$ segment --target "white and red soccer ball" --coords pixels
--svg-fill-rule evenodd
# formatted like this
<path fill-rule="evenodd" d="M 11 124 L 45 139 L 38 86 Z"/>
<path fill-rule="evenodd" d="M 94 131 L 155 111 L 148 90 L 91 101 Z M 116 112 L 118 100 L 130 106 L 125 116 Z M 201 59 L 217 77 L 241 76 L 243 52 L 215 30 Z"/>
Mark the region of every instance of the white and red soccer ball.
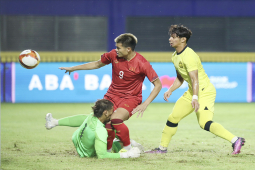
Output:
<path fill-rule="evenodd" d="M 27 69 L 32 69 L 36 67 L 40 62 L 40 58 L 39 54 L 36 51 L 32 50 L 25 50 L 21 52 L 19 56 L 19 61 L 22 66 Z"/>

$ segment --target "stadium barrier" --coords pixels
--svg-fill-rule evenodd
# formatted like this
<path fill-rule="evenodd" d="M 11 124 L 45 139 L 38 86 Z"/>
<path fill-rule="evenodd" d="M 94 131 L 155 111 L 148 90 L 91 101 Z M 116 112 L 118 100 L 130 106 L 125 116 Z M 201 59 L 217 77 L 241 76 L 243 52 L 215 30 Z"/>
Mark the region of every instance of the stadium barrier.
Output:
<path fill-rule="evenodd" d="M 1 102 L 23 103 L 44 102 L 42 103 L 55 102 L 94 102 L 98 99 L 102 99 L 111 82 L 111 64 L 96 70 L 78 71 L 73 72 L 70 76 L 57 68 L 62 67 L 69 67 L 75 65 L 82 64 L 82 62 L 53 62 L 49 63 L 45 62 L 40 63 L 39 66 L 31 70 L 23 68 L 19 63 L 15 62 L 1 63 Z M 220 63 L 212 62 L 207 62 L 202 64 L 211 81 L 216 88 L 217 92 L 216 102 L 255 102 L 255 63 L 248 62 L 238 63 L 224 62 Z M 162 83 L 163 88 L 153 102 L 164 102 L 163 97 L 164 92 L 171 86 L 176 77 L 176 73 L 173 64 L 169 62 L 151 62 L 151 64 L 157 73 Z M 173 93 L 169 100 L 170 102 L 174 102 L 189 88 L 186 82 L 180 88 Z M 153 88 L 153 84 L 149 82 L 146 77 L 143 86 L 143 101 L 147 98 Z"/>
<path fill-rule="evenodd" d="M 38 51 L 41 57 L 41 62 L 82 62 L 95 61 L 99 59 L 100 59 L 100 56 L 104 53 L 103 51 L 99 52 L 69 52 L 71 51 L 65 52 L 44 52 Z M 197 52 L 198 56 L 199 55 L 202 62 L 255 62 L 255 53 L 253 52 Z M 170 52 L 138 52 L 141 54 L 149 61 L 152 62 L 171 62 L 171 55 L 174 51 Z M 1 62 L 5 63 L 6 62 L 18 62 L 18 57 L 16 56 L 19 56 L 20 52 L 9 52 L 3 51 L 5 52 L 1 52 Z"/>

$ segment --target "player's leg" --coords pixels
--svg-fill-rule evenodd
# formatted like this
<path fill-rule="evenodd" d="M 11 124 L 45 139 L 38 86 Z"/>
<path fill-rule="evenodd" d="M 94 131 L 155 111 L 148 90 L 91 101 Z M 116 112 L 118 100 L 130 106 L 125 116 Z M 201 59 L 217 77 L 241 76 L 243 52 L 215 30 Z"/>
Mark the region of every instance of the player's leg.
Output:
<path fill-rule="evenodd" d="M 141 100 L 136 98 L 127 99 L 119 98 L 118 103 L 118 107 L 111 117 L 111 123 L 114 128 L 115 130 L 116 128 L 116 134 L 123 144 L 123 148 L 127 150 L 131 149 L 131 146 L 129 134 L 129 130 L 127 126 L 123 123 L 124 121 L 130 119 L 128 118 L 132 116 L 132 113 L 133 109 L 137 107 L 141 102 Z"/>
<path fill-rule="evenodd" d="M 87 115 L 78 115 L 62 118 L 58 120 L 58 119 L 53 118 L 51 113 L 48 113 L 46 116 L 46 122 L 45 127 L 49 130 L 56 126 L 63 126 L 78 127 L 82 124 L 85 119 L 86 119 Z"/>
<path fill-rule="evenodd" d="M 159 147 L 160 148 L 156 148 L 150 151 L 145 152 L 148 153 L 165 153 L 167 152 L 167 148 L 173 135 L 175 134 L 177 130 L 178 124 L 180 121 L 182 119 L 194 111 L 193 107 L 192 109 L 191 101 L 187 100 L 183 97 L 182 97 L 180 98 L 179 98 L 174 107 L 172 112 L 169 116 L 165 126 L 162 133 L 161 141 Z"/>
<path fill-rule="evenodd" d="M 212 121 L 213 115 L 213 113 L 209 110 L 203 110 L 201 109 L 196 113 L 199 124 L 201 128 L 214 134 L 220 137 L 229 141 L 229 142 L 236 137 L 236 139 L 238 138 L 223 127 L 223 126 L 218 123 Z"/>
<path fill-rule="evenodd" d="M 109 152 L 113 151 L 112 150 L 113 141 L 115 137 L 115 130 L 113 126 L 112 127 L 111 122 L 108 122 L 105 127 L 108 133 L 107 142 L 107 151 Z M 105 99 L 109 100 L 110 101 L 114 104 L 114 112 L 117 108 L 117 106 L 116 102 L 118 98 L 116 97 L 117 99 L 114 100 L 114 96 L 113 98 L 110 96 L 105 95 L 104 98 Z"/>
<path fill-rule="evenodd" d="M 48 129 L 49 130 L 58 125 L 58 120 L 54 118 L 53 118 L 51 113 L 47 113 L 45 118 L 46 120 L 45 126 L 47 130 Z"/>
<path fill-rule="evenodd" d="M 201 110 L 196 113 L 197 115 L 198 121 L 201 128 L 214 134 L 232 143 L 233 150 L 233 154 L 237 154 L 240 153 L 240 150 L 243 145 L 244 145 L 245 139 L 243 138 L 237 137 L 227 130 L 220 124 L 212 121 L 213 113 L 209 110 Z"/>
<path fill-rule="evenodd" d="M 200 108 L 197 113 L 196 113 L 199 124 L 201 128 L 214 134 L 232 143 L 234 145 L 232 145 L 234 150 L 233 154 L 241 153 L 240 152 L 241 146 L 244 144 L 245 140 L 246 139 L 240 138 L 239 138 L 227 130 L 220 124 L 212 121 L 213 117 L 214 107 L 214 103 L 216 95 L 216 93 L 215 88 L 211 85 L 210 87 L 209 85 L 206 93 L 202 93 L 199 100 L 200 100 Z"/>
<path fill-rule="evenodd" d="M 115 137 L 115 131 L 112 125 L 111 126 L 111 122 L 108 122 L 105 126 L 106 129 L 108 133 L 107 142 L 107 151 L 110 152 L 111 152 L 113 147 L 111 146 L 113 146 L 113 142 Z"/>
<path fill-rule="evenodd" d="M 128 127 L 123 122 L 129 118 L 129 113 L 126 109 L 122 108 L 119 108 L 112 114 L 111 119 L 111 124 L 116 130 L 116 134 L 120 140 L 121 140 L 123 144 L 123 148 L 127 150 L 131 149 L 130 139 L 129 135 L 129 131 Z"/>
<path fill-rule="evenodd" d="M 193 112 L 194 109 L 192 107 L 191 102 L 187 101 L 182 96 L 176 103 L 171 114 L 169 116 L 165 126 L 162 133 L 161 141 L 160 145 L 161 147 L 166 149 L 168 146 L 172 137 L 176 132 L 177 130 L 178 124 L 180 121 L 182 119 L 188 115 Z"/>

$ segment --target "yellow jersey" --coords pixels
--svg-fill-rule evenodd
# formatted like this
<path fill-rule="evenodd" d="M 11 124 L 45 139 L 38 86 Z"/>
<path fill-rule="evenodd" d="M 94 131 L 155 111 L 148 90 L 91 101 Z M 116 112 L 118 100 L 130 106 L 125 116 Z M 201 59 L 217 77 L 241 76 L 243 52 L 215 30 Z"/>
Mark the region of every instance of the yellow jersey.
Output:
<path fill-rule="evenodd" d="M 192 49 L 186 46 L 180 53 L 178 53 L 175 51 L 172 56 L 172 61 L 175 67 L 175 68 L 186 82 L 187 82 L 189 87 L 189 91 L 193 94 L 192 83 L 191 79 L 189 75 L 189 72 L 196 70 L 198 70 L 198 71 L 199 91 L 207 86 L 210 82 L 210 80 L 204 70 L 199 57 Z"/>

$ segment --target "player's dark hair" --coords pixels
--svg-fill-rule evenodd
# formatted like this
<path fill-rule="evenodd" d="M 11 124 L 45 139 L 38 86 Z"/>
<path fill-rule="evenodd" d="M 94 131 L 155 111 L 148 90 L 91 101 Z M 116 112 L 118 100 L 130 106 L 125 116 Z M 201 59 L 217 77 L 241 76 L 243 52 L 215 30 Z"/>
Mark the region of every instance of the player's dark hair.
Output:
<path fill-rule="evenodd" d="M 169 29 L 169 34 L 171 35 L 176 34 L 176 36 L 181 38 L 184 37 L 186 38 L 186 42 L 188 42 L 189 39 L 192 34 L 191 30 L 186 27 L 182 25 L 171 25 L 171 27 Z"/>
<path fill-rule="evenodd" d="M 122 45 L 123 46 L 127 48 L 128 47 L 129 47 L 133 50 L 131 51 L 134 51 L 137 43 L 138 42 L 136 36 L 132 35 L 134 34 L 128 33 L 123 34 L 119 35 L 117 38 L 116 37 L 114 41 L 117 43 L 121 43 Z"/>
<path fill-rule="evenodd" d="M 99 99 L 101 100 L 97 100 L 95 104 L 92 108 L 94 113 L 94 116 L 98 118 L 102 116 L 103 112 L 106 110 L 108 111 L 112 109 L 113 105 L 114 104 L 110 101 L 106 99 Z"/>

